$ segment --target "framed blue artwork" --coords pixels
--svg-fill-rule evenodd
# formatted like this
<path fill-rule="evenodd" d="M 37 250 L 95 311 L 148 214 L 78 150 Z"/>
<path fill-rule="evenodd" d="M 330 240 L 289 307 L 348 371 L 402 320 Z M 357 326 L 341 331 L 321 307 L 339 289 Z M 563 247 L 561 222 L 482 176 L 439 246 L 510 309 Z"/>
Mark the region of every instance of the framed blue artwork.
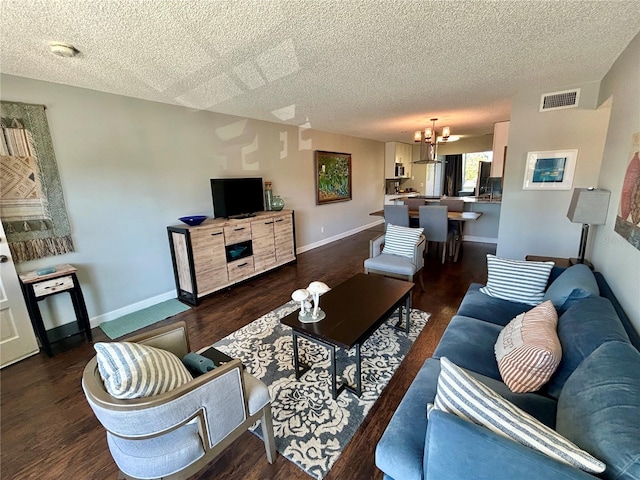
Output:
<path fill-rule="evenodd" d="M 563 151 L 549 151 L 529 152 L 527 156 L 527 162 L 523 185 L 523 190 L 570 190 L 572 185 L 578 150 L 567 150 Z"/>

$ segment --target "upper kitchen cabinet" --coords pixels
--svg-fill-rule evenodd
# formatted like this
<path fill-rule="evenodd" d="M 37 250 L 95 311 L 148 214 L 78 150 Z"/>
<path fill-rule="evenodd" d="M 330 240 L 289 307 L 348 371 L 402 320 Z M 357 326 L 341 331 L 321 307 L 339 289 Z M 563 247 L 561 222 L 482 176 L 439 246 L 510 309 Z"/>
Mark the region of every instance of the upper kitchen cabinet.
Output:
<path fill-rule="evenodd" d="M 504 122 L 499 122 L 494 125 L 493 148 L 493 153 L 491 169 L 491 177 L 503 177 L 505 157 L 508 142 L 510 121 L 506 121 Z"/>
<path fill-rule="evenodd" d="M 413 157 L 413 147 L 412 145 L 399 142 L 387 142 L 385 145 L 385 178 L 411 178 L 411 168 Z"/>

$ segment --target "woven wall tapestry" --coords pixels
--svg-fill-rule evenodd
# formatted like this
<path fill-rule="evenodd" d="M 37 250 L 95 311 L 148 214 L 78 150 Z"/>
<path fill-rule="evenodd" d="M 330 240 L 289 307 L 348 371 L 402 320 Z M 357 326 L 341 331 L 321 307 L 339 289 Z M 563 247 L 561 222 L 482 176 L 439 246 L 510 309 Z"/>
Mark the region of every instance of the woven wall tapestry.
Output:
<path fill-rule="evenodd" d="M 0 184 L 0 215 L 14 261 L 21 262 L 74 251 L 69 222 L 64 203 L 63 193 L 45 112 L 45 106 L 2 101 L 0 105 L 0 168 L 2 180 Z"/>

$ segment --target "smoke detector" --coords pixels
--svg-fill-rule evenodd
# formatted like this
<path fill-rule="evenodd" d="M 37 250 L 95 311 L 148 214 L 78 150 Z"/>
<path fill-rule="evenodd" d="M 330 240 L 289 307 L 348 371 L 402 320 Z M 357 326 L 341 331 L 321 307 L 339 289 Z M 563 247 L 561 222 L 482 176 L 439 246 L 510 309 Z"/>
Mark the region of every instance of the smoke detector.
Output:
<path fill-rule="evenodd" d="M 51 51 L 54 55 L 67 58 L 71 58 L 77 56 L 80 52 L 72 45 L 64 43 L 56 42 L 50 42 L 49 46 Z"/>

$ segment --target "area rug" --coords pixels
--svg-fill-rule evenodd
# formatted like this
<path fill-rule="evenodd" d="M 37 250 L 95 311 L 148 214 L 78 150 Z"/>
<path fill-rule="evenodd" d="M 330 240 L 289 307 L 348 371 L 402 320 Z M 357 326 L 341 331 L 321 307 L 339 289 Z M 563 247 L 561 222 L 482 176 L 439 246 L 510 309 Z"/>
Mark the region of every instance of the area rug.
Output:
<path fill-rule="evenodd" d="M 123 316 L 110 321 L 101 323 L 99 326 L 108 337 L 113 340 L 160 321 L 189 309 L 190 307 L 175 299 L 171 299 Z"/>
<path fill-rule="evenodd" d="M 330 362 L 328 349 L 303 339 L 299 340 L 301 360 L 314 367 L 296 381 L 293 366 L 292 330 L 278 321 L 298 308 L 298 303 L 289 302 L 221 340 L 213 346 L 235 358 L 240 358 L 248 371 L 268 385 L 272 400 L 272 410 L 276 447 L 280 453 L 314 478 L 321 479 L 327 474 L 387 384 L 427 322 L 429 314 L 415 309 L 411 310 L 411 325 L 409 335 L 392 327 L 397 321 L 397 313 L 385 323 L 361 346 L 362 368 L 362 394 L 360 398 L 346 390 L 333 401 L 331 394 Z M 350 384 L 354 384 L 355 362 L 355 349 L 348 351 L 336 349 L 338 381 L 345 377 Z M 256 426 L 253 430 L 256 435 L 261 436 L 261 429 Z"/>

